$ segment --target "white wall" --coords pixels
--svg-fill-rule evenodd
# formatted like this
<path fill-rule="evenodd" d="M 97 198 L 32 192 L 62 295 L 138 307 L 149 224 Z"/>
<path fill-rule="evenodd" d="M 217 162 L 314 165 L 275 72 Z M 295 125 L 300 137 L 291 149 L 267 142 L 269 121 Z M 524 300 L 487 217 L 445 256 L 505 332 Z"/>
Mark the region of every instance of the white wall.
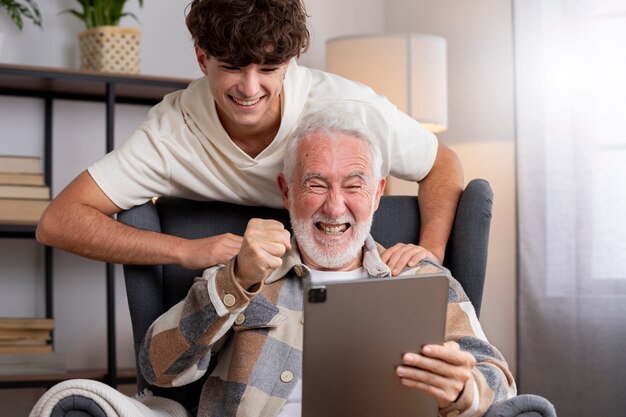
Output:
<path fill-rule="evenodd" d="M 0 63 L 77 68 L 79 64 L 77 33 L 84 29 L 80 21 L 69 13 L 59 14 L 61 11 L 77 7 L 77 3 L 72 0 L 47 0 L 38 2 L 42 13 L 43 23 L 43 31 L 26 22 L 24 31 L 18 32 L 5 13 L 0 12 L 0 31 L 5 33 L 4 49 L 0 57 Z M 128 11 L 139 17 L 140 23 L 129 17 L 122 18 L 122 25 L 140 27 L 142 31 L 142 73 L 152 75 L 163 75 L 185 77 L 195 77 L 199 74 L 191 48 L 192 43 L 184 24 L 184 10 L 189 0 L 176 0 L 144 2 L 144 7 L 140 9 L 136 0 L 130 0 L 128 4 Z"/>
<path fill-rule="evenodd" d="M 65 353 L 69 369 L 106 367 L 105 291 L 104 264 L 54 250 L 55 289 L 54 293 L 55 313 L 57 321 L 56 350 Z M 47 0 L 38 2 L 43 15 L 44 31 L 27 24 L 24 32 L 18 32 L 4 13 L 0 10 L 0 29 L 5 35 L 4 48 L 0 55 L 0 63 L 77 68 L 79 63 L 76 35 L 82 28 L 79 21 L 67 14 L 59 16 L 58 12 L 75 6 L 72 0 Z M 140 18 L 142 31 L 142 74 L 191 78 L 201 75 L 196 65 L 191 42 L 184 24 L 184 10 L 189 0 L 146 1 L 143 9 L 139 9 L 135 1 L 129 1 L 129 9 Z M 53 194 L 57 194 L 71 179 L 104 154 L 104 104 L 57 100 L 54 107 L 54 151 Z M 0 239 L 0 316 L 43 316 L 43 257 L 37 244 L 30 240 Z M 382 32 L 384 25 L 382 0 L 308 0 L 308 8 L 312 42 L 310 49 L 300 60 L 303 65 L 324 68 L 324 45 L 327 38 L 353 33 Z M 41 100 L 0 96 L 0 154 L 43 155 L 43 106 Z M 134 363 L 130 322 L 121 270 L 118 268 L 116 287 L 117 297 L 117 316 L 118 362 L 121 367 L 132 367 Z M 40 389 L 0 390 L 0 403 L 3 407 L 2 415 L 26 416 L 34 403 L 44 392 Z M 146 106 L 118 105 L 116 109 L 116 143 L 123 141 L 144 118 L 148 110 Z M 140 26 L 127 17 L 122 23 L 132 26 Z"/>
<path fill-rule="evenodd" d="M 480 320 L 490 341 L 502 351 L 515 372 L 516 367 L 515 348 L 516 344 L 515 321 L 516 239 L 515 171 L 512 12 L 510 2 L 499 0 L 386 0 L 386 30 L 391 32 L 415 31 L 440 35 L 447 39 L 448 55 L 448 83 L 449 129 L 438 137 L 457 152 L 464 166 L 466 180 L 478 177 L 485 178 L 490 182 L 494 192 L 494 204 L 486 282 Z"/>
<path fill-rule="evenodd" d="M 307 10 L 310 17 L 310 30 L 312 38 L 312 45 L 300 61 L 304 65 L 325 70 L 325 42 L 329 39 L 350 34 L 363 33 L 382 33 L 384 29 L 384 0 L 304 0 L 307 5 Z"/>

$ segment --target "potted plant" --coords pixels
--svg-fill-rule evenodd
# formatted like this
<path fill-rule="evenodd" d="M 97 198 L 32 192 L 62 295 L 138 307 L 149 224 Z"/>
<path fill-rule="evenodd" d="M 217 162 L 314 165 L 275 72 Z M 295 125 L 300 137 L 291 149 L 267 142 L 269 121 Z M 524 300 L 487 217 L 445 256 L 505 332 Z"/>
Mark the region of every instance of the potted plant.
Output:
<path fill-rule="evenodd" d="M 81 69 L 109 72 L 140 73 L 140 37 L 141 33 L 138 28 L 118 27 L 121 17 L 129 16 L 137 20 L 135 15 L 124 10 L 128 0 L 76 0 L 81 9 L 71 9 L 64 11 L 75 16 L 85 24 L 86 30 L 78 34 L 81 56 Z M 143 8 L 143 0 L 138 0 L 139 6 Z"/>
<path fill-rule="evenodd" d="M 0 9 L 4 9 L 20 31 L 23 29 L 24 19 L 31 20 L 34 25 L 42 27 L 42 21 L 40 11 L 37 4 L 32 0 L 17 1 L 15 0 L 0 0 Z"/>
<path fill-rule="evenodd" d="M 26 20 L 30 20 L 36 26 L 42 27 L 42 21 L 40 11 L 37 4 L 32 0 L 17 1 L 15 0 L 0 0 L 0 9 L 4 9 L 10 18 L 15 24 L 20 31 L 23 30 L 24 22 Z M 4 38 L 4 34 L 0 31 L 0 54 L 1 56 Z"/>

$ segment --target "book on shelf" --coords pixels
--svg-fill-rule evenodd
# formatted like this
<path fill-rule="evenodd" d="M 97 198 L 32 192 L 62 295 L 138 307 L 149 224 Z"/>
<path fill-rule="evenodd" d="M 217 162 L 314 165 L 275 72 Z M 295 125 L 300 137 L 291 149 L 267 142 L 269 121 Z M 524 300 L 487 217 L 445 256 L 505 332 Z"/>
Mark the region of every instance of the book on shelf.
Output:
<path fill-rule="evenodd" d="M 27 346 L 32 345 L 44 345 L 48 344 L 51 339 L 50 334 L 46 337 L 38 338 L 35 337 L 31 338 L 4 338 L 0 335 L 0 346 L 18 346 L 23 345 Z"/>
<path fill-rule="evenodd" d="M 34 318 L 0 318 L 0 356 L 8 354 L 34 354 L 49 353 L 53 351 L 53 347 L 50 342 L 51 338 L 51 331 L 54 329 L 55 323 L 54 319 Z"/>
<path fill-rule="evenodd" d="M 29 354 L 48 353 L 53 352 L 53 348 L 52 344 L 10 344 L 8 345 L 0 345 L 0 357 L 5 354 Z"/>
<path fill-rule="evenodd" d="M 0 355 L 0 376 L 30 375 L 53 374 L 61 374 L 67 371 L 63 353 L 51 352 L 53 353 L 29 354 L 10 354 Z"/>
<path fill-rule="evenodd" d="M 38 223 L 44 211 L 50 202 L 50 200 L 45 199 L 18 199 L 0 198 L 0 224 L 29 225 Z"/>
<path fill-rule="evenodd" d="M 0 184 L 7 185 L 22 185 L 41 186 L 45 186 L 45 179 L 43 173 L 6 173 L 0 171 Z"/>
<path fill-rule="evenodd" d="M 7 341 L 30 340 L 50 340 L 51 330 L 53 329 L 48 329 L 10 328 L 0 328 L 0 343 Z"/>
<path fill-rule="evenodd" d="M 43 172 L 41 161 L 41 157 L 20 156 L 4 155 L 0 155 L 0 172 L 7 173 L 14 173 L 35 174 Z"/>
<path fill-rule="evenodd" d="M 49 187 L 45 186 L 19 185 L 8 185 L 0 184 L 0 198 L 23 199 L 37 199 L 44 200 L 50 198 L 50 191 Z"/>
<path fill-rule="evenodd" d="M 0 318 L 0 347 L 5 346 L 28 346 L 33 345 L 38 346 L 43 345 L 47 345 L 51 339 L 51 333 L 55 326 L 55 319 L 29 318 Z"/>
<path fill-rule="evenodd" d="M 54 329 L 55 325 L 55 319 L 50 318 L 26 317 L 2 317 L 0 320 L 0 329 L 31 329 L 50 330 Z"/>

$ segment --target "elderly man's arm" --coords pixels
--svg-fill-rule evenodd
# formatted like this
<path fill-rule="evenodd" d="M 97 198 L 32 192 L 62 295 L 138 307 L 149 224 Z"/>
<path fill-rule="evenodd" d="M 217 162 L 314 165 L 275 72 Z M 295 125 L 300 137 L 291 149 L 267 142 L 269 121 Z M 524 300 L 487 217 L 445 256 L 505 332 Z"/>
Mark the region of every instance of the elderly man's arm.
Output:
<path fill-rule="evenodd" d="M 506 362 L 498 350 L 487 341 L 471 304 L 458 281 L 450 278 L 450 296 L 447 313 L 446 342 L 442 345 L 427 345 L 418 353 L 409 353 L 404 356 L 401 364 L 395 372 L 406 386 L 426 392 L 438 400 L 441 416 L 456 411 L 465 416 L 472 417 L 482 416 L 494 402 L 510 398 L 516 394 L 515 382 Z"/>
<path fill-rule="evenodd" d="M 241 252 L 223 267 L 215 267 L 205 270 L 202 277 L 197 278 L 185 298 L 162 315 L 151 325 L 143 339 L 139 354 L 139 366 L 145 379 L 151 384 L 167 387 L 188 384 L 202 377 L 208 368 L 214 348 L 230 330 L 239 314 L 244 311 L 251 301 L 263 289 L 263 280 L 277 267 L 282 263 L 281 257 L 290 246 L 289 233 L 280 222 L 272 220 L 253 219 L 249 222 L 243 237 Z"/>
<path fill-rule="evenodd" d="M 159 317 L 149 328 L 141 344 L 138 361 L 139 367 L 146 381 L 154 385 L 166 387 L 179 386 L 191 383 L 201 378 L 209 367 L 211 354 L 215 352 L 214 346 L 229 332 L 238 314 L 245 310 L 254 295 L 241 288 L 234 277 L 234 258 L 224 267 L 215 267 L 205 270 L 202 277 L 197 278 L 184 299 Z"/>
<path fill-rule="evenodd" d="M 78 255 L 102 261 L 123 264 L 180 264 L 190 269 L 206 268 L 220 263 L 224 263 L 239 251 L 242 238 L 231 233 L 202 239 L 187 239 L 136 229 L 116 221 L 112 216 L 120 210 L 98 186 L 86 170 L 67 186 L 53 201 L 42 216 L 37 228 L 37 239 L 40 243 L 59 248 Z"/>

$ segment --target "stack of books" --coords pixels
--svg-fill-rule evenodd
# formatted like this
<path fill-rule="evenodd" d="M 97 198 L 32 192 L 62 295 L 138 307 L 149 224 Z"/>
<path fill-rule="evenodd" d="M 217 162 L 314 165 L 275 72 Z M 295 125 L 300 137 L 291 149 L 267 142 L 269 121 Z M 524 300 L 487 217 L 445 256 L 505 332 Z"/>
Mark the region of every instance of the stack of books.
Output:
<path fill-rule="evenodd" d="M 0 376 L 62 373 L 66 371 L 63 355 L 53 352 L 51 341 L 52 332 L 55 324 L 54 319 L 30 318 L 0 318 Z"/>
<path fill-rule="evenodd" d="M 0 155 L 0 224 L 24 224 L 28 225 L 37 224 L 43 212 L 50 201 L 50 188 L 46 186 L 42 169 L 41 159 L 37 157 L 15 156 L 6 156 Z"/>

